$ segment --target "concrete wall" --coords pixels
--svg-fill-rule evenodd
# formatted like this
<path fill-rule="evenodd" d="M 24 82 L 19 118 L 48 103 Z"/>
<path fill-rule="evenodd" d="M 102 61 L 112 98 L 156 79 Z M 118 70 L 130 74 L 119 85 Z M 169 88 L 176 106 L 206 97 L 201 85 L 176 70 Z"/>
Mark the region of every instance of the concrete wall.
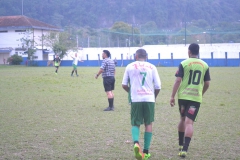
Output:
<path fill-rule="evenodd" d="M 234 43 L 229 44 L 200 44 L 200 58 L 207 62 L 211 66 L 240 66 L 240 44 Z M 188 57 L 188 46 L 190 45 L 185 46 L 181 44 L 182 45 L 148 45 L 141 47 L 146 50 L 148 54 L 148 61 L 158 66 L 178 66 L 180 62 Z M 134 60 L 134 54 L 139 47 L 123 47 L 121 48 L 84 48 L 83 50 L 79 50 L 78 53 L 79 59 L 85 60 L 83 61 L 85 62 L 77 64 L 80 66 L 100 66 L 102 59 L 102 51 L 105 49 L 110 50 L 112 59 L 116 58 L 118 61 L 118 66 L 125 66 Z M 41 66 L 47 66 L 47 61 L 53 59 L 53 53 L 48 54 L 48 56 L 44 55 L 41 50 L 38 50 L 36 54 L 34 54 L 38 56 L 38 59 L 35 59 L 36 65 Z M 69 54 L 64 57 L 61 64 L 63 66 L 72 66 L 72 60 L 71 56 L 76 52 L 69 51 Z"/>

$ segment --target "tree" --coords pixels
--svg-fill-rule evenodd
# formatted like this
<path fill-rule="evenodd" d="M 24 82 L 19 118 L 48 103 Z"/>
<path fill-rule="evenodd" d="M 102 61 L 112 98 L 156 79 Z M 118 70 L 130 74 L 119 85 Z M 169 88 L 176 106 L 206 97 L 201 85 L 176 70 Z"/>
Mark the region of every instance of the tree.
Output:
<path fill-rule="evenodd" d="M 31 38 L 32 32 L 31 30 L 25 30 L 27 31 L 22 33 L 24 34 L 23 38 L 20 39 L 20 40 L 22 43 L 22 48 L 25 49 L 26 49 L 24 53 L 26 53 L 28 55 L 28 59 L 33 59 L 33 55 L 35 54 L 36 50 L 35 48 L 34 50 L 34 40 Z"/>
<path fill-rule="evenodd" d="M 118 42 L 116 41 L 124 43 L 127 41 L 130 45 L 133 41 L 133 44 L 130 46 L 136 45 L 140 43 L 140 34 L 139 30 L 134 24 L 130 24 L 130 25 L 126 23 L 122 22 L 115 22 L 110 31 L 111 33 L 111 37 L 113 41 Z"/>
<path fill-rule="evenodd" d="M 15 54 L 13 55 L 7 59 L 7 62 L 9 62 L 9 64 L 16 65 L 20 65 L 20 64 L 23 60 L 22 61 L 22 56 L 17 56 L 19 55 Z"/>
<path fill-rule="evenodd" d="M 65 32 L 61 32 L 59 33 L 55 32 L 51 32 L 50 34 L 43 37 L 44 42 L 43 42 L 46 46 L 51 48 L 55 54 L 58 54 L 60 58 L 63 58 L 65 54 L 66 55 L 68 50 L 76 50 L 76 42 L 72 40 L 71 36 L 66 30 Z"/>
<path fill-rule="evenodd" d="M 166 41 L 164 40 L 163 40 L 163 36 L 161 36 L 157 35 L 157 31 L 158 31 L 156 23 L 154 21 L 150 21 L 148 22 L 147 23 L 142 25 L 141 28 L 141 32 L 144 36 L 143 37 L 143 44 L 157 44 L 159 43 L 159 39 L 161 39 L 161 41 Z"/>
<path fill-rule="evenodd" d="M 110 30 L 111 34 L 111 39 L 116 42 L 116 41 L 120 41 L 125 42 L 127 40 L 129 40 L 129 38 L 131 35 L 131 26 L 128 24 L 124 22 L 115 22 L 113 26 L 112 26 Z"/>

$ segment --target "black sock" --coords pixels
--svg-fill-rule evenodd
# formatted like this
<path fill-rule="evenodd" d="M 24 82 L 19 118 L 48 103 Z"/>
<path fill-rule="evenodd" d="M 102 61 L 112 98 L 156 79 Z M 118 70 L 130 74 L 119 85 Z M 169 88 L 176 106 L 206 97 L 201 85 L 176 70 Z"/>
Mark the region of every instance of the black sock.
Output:
<path fill-rule="evenodd" d="M 77 70 L 75 70 L 76 76 L 77 74 Z"/>
<path fill-rule="evenodd" d="M 186 151 L 187 153 L 188 149 L 191 139 L 190 137 L 185 137 L 185 142 L 183 147 L 183 151 Z"/>
<path fill-rule="evenodd" d="M 74 72 L 74 69 L 71 74 L 72 76 Z"/>
<path fill-rule="evenodd" d="M 144 149 L 143 152 L 144 153 L 148 154 L 148 150 Z"/>
<path fill-rule="evenodd" d="M 57 70 L 54 72 L 57 73 Z"/>
<path fill-rule="evenodd" d="M 113 106 L 113 102 L 114 98 L 108 98 L 109 106 L 111 109 Z"/>
<path fill-rule="evenodd" d="M 179 146 L 183 146 L 184 134 L 184 132 L 179 132 L 178 130 L 179 140 Z"/>

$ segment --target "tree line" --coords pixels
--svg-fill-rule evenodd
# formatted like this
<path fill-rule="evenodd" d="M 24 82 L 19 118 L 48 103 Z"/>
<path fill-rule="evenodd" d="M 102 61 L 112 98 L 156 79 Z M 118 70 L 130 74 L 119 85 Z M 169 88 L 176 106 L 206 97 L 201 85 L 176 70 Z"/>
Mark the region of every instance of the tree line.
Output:
<path fill-rule="evenodd" d="M 15 15 L 19 15 L 23 12 L 24 15 L 62 28 L 69 34 L 69 38 L 75 46 L 88 47 L 113 47 L 140 46 L 148 44 L 174 44 L 195 42 L 202 43 L 219 43 L 240 42 L 240 0 L 234 0 L 229 1 L 221 0 L 180 0 L 136 0 L 132 1 L 126 0 L 97 0 L 63 0 L 65 1 L 57 0 L 0 0 L 0 16 Z"/>

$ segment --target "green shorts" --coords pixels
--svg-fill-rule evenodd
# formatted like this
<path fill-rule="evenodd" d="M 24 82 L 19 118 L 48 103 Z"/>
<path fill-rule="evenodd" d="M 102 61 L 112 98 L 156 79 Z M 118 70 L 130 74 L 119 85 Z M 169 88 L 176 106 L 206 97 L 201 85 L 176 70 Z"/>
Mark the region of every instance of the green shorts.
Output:
<path fill-rule="evenodd" d="M 142 124 L 146 124 L 148 125 L 154 121 L 154 113 L 155 103 L 153 102 L 132 102 L 131 105 L 131 125 L 134 126 L 140 126 Z"/>
<path fill-rule="evenodd" d="M 77 69 L 77 65 L 73 64 L 73 69 L 76 70 Z"/>

